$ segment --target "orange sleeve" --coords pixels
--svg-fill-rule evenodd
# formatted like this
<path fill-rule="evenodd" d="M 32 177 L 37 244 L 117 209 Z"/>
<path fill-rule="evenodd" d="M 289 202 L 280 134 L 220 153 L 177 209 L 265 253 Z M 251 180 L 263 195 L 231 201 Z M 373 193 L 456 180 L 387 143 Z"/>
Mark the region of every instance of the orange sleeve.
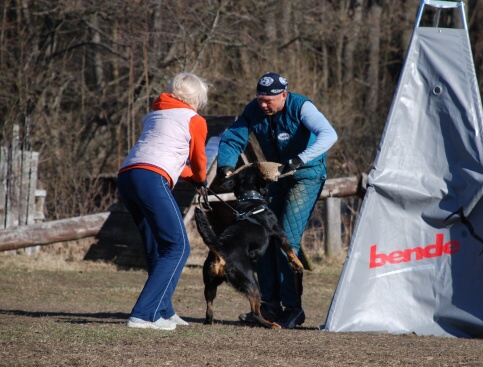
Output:
<path fill-rule="evenodd" d="M 207 174 L 206 172 L 207 160 L 205 149 L 207 133 L 207 124 L 205 119 L 199 115 L 195 115 L 190 122 L 190 127 L 189 127 L 191 136 L 189 157 L 190 167 L 186 166 L 181 173 L 181 177 L 184 179 L 191 178 L 195 181 L 202 182 L 206 180 Z"/>
<path fill-rule="evenodd" d="M 181 178 L 186 180 L 189 179 L 193 176 L 193 173 L 190 167 L 191 166 L 185 165 L 180 175 Z"/>

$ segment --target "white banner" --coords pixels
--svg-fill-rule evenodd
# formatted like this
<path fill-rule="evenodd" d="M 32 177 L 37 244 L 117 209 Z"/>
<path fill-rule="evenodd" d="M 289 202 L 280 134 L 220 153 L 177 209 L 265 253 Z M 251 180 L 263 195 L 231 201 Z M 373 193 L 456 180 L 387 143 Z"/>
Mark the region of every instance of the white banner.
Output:
<path fill-rule="evenodd" d="M 325 330 L 337 332 L 358 331 L 370 332 L 413 333 L 424 335 L 465 337 L 483 337 L 483 112 L 467 30 L 459 29 L 416 27 L 411 41 L 374 166 L 368 177 L 368 188 L 340 279 L 325 324 Z"/>

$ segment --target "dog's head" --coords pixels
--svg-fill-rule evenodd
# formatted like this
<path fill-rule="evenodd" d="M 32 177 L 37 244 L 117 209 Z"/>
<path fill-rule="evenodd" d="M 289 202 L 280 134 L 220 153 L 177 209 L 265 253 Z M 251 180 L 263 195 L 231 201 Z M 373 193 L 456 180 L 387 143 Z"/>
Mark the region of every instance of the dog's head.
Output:
<path fill-rule="evenodd" d="M 256 191 L 264 197 L 267 193 L 267 182 L 265 179 L 263 174 L 259 168 L 259 163 L 257 162 L 252 163 L 252 164 L 245 166 L 241 169 L 236 171 L 225 179 L 221 186 L 224 189 L 233 191 L 237 198 L 241 196 L 245 192 L 252 191 Z"/>

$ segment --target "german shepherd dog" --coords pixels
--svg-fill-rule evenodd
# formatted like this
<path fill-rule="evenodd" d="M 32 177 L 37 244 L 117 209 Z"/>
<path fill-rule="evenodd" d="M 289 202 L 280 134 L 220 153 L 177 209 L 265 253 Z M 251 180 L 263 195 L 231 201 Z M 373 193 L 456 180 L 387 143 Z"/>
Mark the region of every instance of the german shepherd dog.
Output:
<path fill-rule="evenodd" d="M 301 298 L 302 292 L 302 286 L 303 266 L 293 250 L 283 229 L 278 223 L 277 216 L 266 206 L 267 183 L 256 162 L 234 173 L 225 179 L 221 187 L 234 192 L 238 202 L 232 206 L 236 213 L 234 221 L 217 237 L 213 231 L 203 211 L 199 208 L 195 208 L 195 218 L 198 230 L 203 240 L 210 250 L 203 267 L 204 294 L 207 306 L 205 324 L 213 324 L 213 302 L 216 296 L 218 286 L 225 281 L 248 298 L 254 319 L 261 325 L 268 328 L 281 329 L 279 325 L 263 318 L 260 311 L 261 303 L 261 295 L 258 282 L 255 275 L 257 262 L 265 252 L 271 242 L 280 247 L 286 254 L 295 274 L 296 288 Z"/>

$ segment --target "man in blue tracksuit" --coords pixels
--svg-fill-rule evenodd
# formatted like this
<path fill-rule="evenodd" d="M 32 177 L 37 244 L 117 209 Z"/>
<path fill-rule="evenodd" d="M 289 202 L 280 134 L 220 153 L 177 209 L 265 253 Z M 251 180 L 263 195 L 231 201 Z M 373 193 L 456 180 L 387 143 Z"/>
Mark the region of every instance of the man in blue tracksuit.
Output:
<path fill-rule="evenodd" d="M 277 73 L 269 72 L 261 77 L 257 84 L 257 97 L 246 106 L 242 114 L 223 135 L 220 143 L 218 157 L 218 174 L 224 177 L 232 173 L 235 169 L 239 156 L 246 148 L 250 133 L 254 132 L 267 161 L 282 163 L 281 174 L 295 170 L 295 173 L 269 185 L 269 207 L 274 211 L 285 231 L 296 254 L 300 254 L 300 242 L 311 213 L 323 188 L 327 176 L 326 167 L 326 152 L 337 140 L 337 134 L 326 118 L 307 97 L 287 91 L 288 81 Z M 278 323 L 281 327 L 291 329 L 305 321 L 305 315 L 295 287 L 294 275 L 286 256 L 281 250 L 271 246 L 257 264 L 258 278 L 262 294 L 262 314 L 267 320 Z M 253 322 L 252 313 L 240 314 L 240 321 Z"/>

